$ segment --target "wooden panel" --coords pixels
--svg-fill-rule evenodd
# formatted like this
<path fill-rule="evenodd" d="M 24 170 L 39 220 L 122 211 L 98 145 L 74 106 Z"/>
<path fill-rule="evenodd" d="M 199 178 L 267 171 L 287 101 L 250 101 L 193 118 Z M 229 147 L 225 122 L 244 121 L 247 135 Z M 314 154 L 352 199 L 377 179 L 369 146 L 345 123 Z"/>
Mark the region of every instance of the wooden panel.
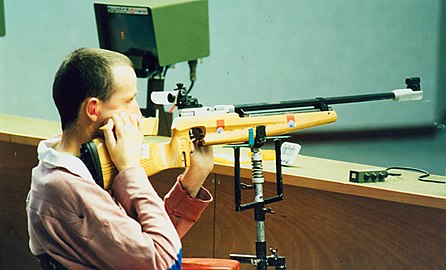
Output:
<path fill-rule="evenodd" d="M 40 269 L 36 260 L 29 250 L 28 245 L 28 235 L 26 222 L 25 203 L 26 196 L 29 189 L 31 177 L 31 168 L 37 165 L 36 147 L 12 143 L 0 142 L 0 225 L 1 245 L 0 252 L 0 269 Z"/>
<path fill-rule="evenodd" d="M 284 189 L 285 195 L 284 201 L 271 204 L 275 214 L 266 215 L 266 235 L 267 247 L 279 247 L 278 255 L 286 256 L 287 269 L 446 269 L 446 210 L 385 201 L 306 188 L 286 185 Z M 233 184 L 232 177 L 218 175 L 219 184 L 216 193 L 216 257 L 228 257 L 230 253 L 255 254 L 255 225 L 252 209 L 239 213 L 234 211 Z M 265 189 L 266 196 L 271 196 L 275 190 L 275 186 L 267 182 Z M 252 201 L 252 191 L 245 191 L 242 195 L 246 198 L 245 202 Z M 245 264 L 241 269 L 254 269 Z"/>
<path fill-rule="evenodd" d="M 296 165 L 282 168 L 284 183 L 290 185 L 358 196 L 409 204 L 439 208 L 446 210 L 446 189 L 440 188 L 438 183 L 432 183 L 422 182 L 418 180 L 419 173 L 405 171 L 402 176 L 393 176 L 386 178 L 385 182 L 365 183 L 360 184 L 349 182 L 349 174 L 350 170 L 371 170 L 375 169 L 379 170 L 386 169 L 368 165 L 304 156 L 297 157 Z M 214 173 L 228 176 L 233 175 L 234 168 L 230 159 L 224 163 L 214 165 Z M 271 160 L 264 160 L 264 172 L 267 182 L 275 181 L 275 163 Z M 251 166 L 249 162 L 242 162 L 241 169 L 241 177 L 251 178 Z M 214 153 L 218 156 L 232 157 L 231 149 L 227 149 L 215 147 Z M 241 154 L 241 160 L 247 160 L 247 149 L 242 149 Z M 431 175 L 432 179 L 440 181 L 444 181 L 444 176 Z"/>
<path fill-rule="evenodd" d="M 446 210 L 445 189 L 437 184 L 418 183 L 415 177 L 393 178 L 383 183 L 358 185 L 345 182 L 348 170 L 354 168 L 371 168 L 369 166 L 301 156 L 298 166 L 284 169 L 285 200 L 271 205 L 275 211 L 275 215 L 267 214 L 266 231 L 267 247 L 279 247 L 279 255 L 286 255 L 288 269 L 446 269 Z M 37 164 L 35 146 L 40 139 L 47 136 L 41 130 L 49 131 L 43 121 L 40 128 L 29 129 L 29 120 L 0 117 L 2 124 L 0 132 L 0 231 L 1 238 L 0 251 L 0 269 L 39 269 L 28 248 L 28 236 L 26 228 L 25 199 L 30 183 L 31 168 Z M 255 227 L 252 210 L 240 213 L 234 212 L 233 170 L 232 165 L 218 165 L 214 166 L 214 172 L 225 176 L 218 175 L 219 186 L 212 182 L 214 175 L 210 176 L 205 185 L 214 195 L 215 199 L 197 223 L 182 240 L 184 257 L 207 257 L 228 258 L 230 253 L 255 254 Z M 161 196 L 169 190 L 181 170 L 170 170 L 151 177 L 152 182 Z M 265 162 L 265 177 L 274 179 L 269 163 Z M 275 186 L 270 182 L 265 185 L 266 194 L 272 195 Z M 247 201 L 252 201 L 252 191 L 247 191 L 243 194 Z M 250 169 L 242 168 L 242 177 L 250 177 Z M 241 269 L 254 269 L 246 265 Z M 57 125 L 49 125 L 54 129 L 58 129 Z"/>
<path fill-rule="evenodd" d="M 0 114 L 0 141 L 12 142 L 17 143 L 35 146 L 37 146 L 40 141 L 49 137 L 53 135 L 61 132 L 60 127 L 60 123 L 56 121 L 51 121 L 40 119 L 24 117 L 17 116 L 11 115 Z"/>
<path fill-rule="evenodd" d="M 203 213 L 198 221 L 182 239 L 183 251 L 183 257 L 203 257 L 212 258 L 213 256 L 214 236 L 213 238 L 214 230 L 214 202 L 212 202 Z M 180 169 L 171 170 L 165 171 L 151 177 L 150 180 L 152 184 L 157 191 L 159 195 L 163 197 L 170 189 L 174 183 L 177 176 L 184 170 Z M 205 182 L 204 187 L 209 190 L 212 195 L 215 191 L 214 177 L 215 177 L 212 173 Z"/>

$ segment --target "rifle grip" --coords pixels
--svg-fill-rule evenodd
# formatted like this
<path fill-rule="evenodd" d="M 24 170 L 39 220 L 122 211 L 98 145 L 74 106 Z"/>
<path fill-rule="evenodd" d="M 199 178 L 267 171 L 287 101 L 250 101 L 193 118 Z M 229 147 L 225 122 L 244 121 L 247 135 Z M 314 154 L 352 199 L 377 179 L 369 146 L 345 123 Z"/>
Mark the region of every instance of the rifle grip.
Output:
<path fill-rule="evenodd" d="M 190 165 L 190 156 L 194 149 L 194 146 L 192 141 L 190 140 L 189 135 L 185 136 L 175 136 L 175 133 L 173 136 L 172 142 L 177 142 L 171 144 L 171 153 L 175 153 L 176 152 L 180 154 L 181 164 L 182 162 L 182 167 L 189 167 Z M 178 156 L 177 158 L 175 155 L 171 158 L 178 160 Z M 175 137 L 180 137 L 178 138 Z"/>

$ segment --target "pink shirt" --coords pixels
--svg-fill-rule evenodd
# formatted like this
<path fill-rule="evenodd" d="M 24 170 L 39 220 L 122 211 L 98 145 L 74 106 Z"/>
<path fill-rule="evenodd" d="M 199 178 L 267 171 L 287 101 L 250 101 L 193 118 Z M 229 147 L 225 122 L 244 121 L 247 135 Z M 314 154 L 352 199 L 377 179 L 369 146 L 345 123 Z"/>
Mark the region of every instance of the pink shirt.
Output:
<path fill-rule="evenodd" d="M 148 180 L 142 168 L 138 167 L 130 168 L 118 174 L 114 180 L 111 194 L 96 185 L 87 169 L 77 157 L 55 151 L 52 146 L 61 139 L 56 137 L 40 143 L 38 148 L 39 165 L 33 169 L 31 187 L 27 199 L 26 206 L 30 239 L 30 249 L 35 256 L 46 253 L 70 269 L 176 269 L 174 265 L 181 265 L 181 244 L 180 239 L 198 219 L 212 198 L 209 192 L 202 188 L 196 198 L 192 198 L 177 182 L 163 200 L 157 194 Z"/>

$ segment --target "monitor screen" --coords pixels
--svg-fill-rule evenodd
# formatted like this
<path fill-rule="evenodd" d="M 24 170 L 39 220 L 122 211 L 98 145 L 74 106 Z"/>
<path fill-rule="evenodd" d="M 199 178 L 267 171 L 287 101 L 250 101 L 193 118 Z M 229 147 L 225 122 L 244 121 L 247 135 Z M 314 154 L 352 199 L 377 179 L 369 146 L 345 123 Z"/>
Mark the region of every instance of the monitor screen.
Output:
<path fill-rule="evenodd" d="M 194 60 L 208 56 L 210 52 L 209 47 L 208 7 L 207 0 L 154 0 L 150 1 L 130 0 L 117 0 L 112 3 L 98 3 L 94 4 L 100 47 L 106 49 L 117 51 L 127 55 L 134 62 L 136 74 L 140 77 L 145 77 L 160 71 L 164 67 L 180 62 Z"/>
<path fill-rule="evenodd" d="M 96 17 L 99 37 L 100 47 L 122 53 L 128 56 L 134 63 L 136 72 L 139 77 L 145 77 L 149 71 L 158 69 L 159 67 L 153 24 L 149 9 L 144 7 L 129 7 L 106 5 L 95 5 Z"/>

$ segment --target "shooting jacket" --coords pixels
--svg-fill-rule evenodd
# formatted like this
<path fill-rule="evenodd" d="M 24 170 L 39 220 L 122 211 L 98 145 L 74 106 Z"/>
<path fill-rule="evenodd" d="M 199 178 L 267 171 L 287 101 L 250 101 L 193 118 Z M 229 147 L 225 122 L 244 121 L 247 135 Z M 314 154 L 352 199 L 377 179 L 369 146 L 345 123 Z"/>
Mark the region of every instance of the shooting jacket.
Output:
<path fill-rule="evenodd" d="M 212 198 L 209 192 L 202 188 L 196 198 L 192 198 L 181 186 L 179 176 L 176 183 L 163 200 L 158 196 L 141 167 L 130 168 L 119 173 L 114 180 L 110 191 L 106 191 L 96 184 L 87 168 L 79 158 L 69 154 L 59 152 L 51 148 L 60 141 L 60 135 L 39 143 L 38 150 L 39 164 L 33 169 L 31 187 L 26 200 L 26 207 L 30 240 L 29 244 L 32 254 L 37 255 L 46 253 L 69 269 L 181 269 L 181 244 L 180 239 L 198 219 Z"/>

